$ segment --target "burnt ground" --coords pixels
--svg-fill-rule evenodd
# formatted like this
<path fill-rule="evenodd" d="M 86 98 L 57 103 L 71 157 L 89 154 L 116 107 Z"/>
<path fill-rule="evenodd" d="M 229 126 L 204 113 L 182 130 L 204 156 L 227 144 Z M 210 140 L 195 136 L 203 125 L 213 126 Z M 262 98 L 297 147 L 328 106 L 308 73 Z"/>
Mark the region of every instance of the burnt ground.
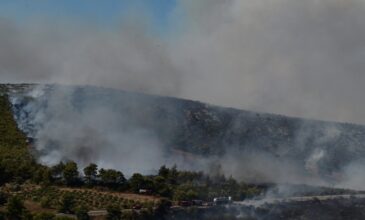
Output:
<path fill-rule="evenodd" d="M 256 209 L 251 207 L 251 212 L 255 213 L 257 219 L 268 219 L 272 220 L 279 219 L 320 219 L 322 220 L 329 219 L 333 220 L 338 219 L 347 219 L 351 220 L 360 219 L 365 219 L 365 198 L 354 198 L 344 199 L 338 198 L 340 199 L 328 200 L 323 201 L 321 200 L 315 199 L 311 201 L 306 201 L 285 203 L 266 205 Z"/>
<path fill-rule="evenodd" d="M 284 220 L 288 219 L 293 220 L 354 220 L 361 220 L 365 219 L 365 198 L 358 198 L 352 197 L 350 198 L 339 198 L 331 200 L 323 200 L 315 199 L 308 201 L 285 202 L 274 204 L 265 204 L 259 207 L 249 206 L 238 206 L 218 207 L 214 207 L 203 209 L 192 208 L 183 210 L 178 210 L 171 212 L 167 219 L 176 220 L 190 219 L 209 220 L 219 219 L 222 220 L 228 219 L 251 220 Z"/>

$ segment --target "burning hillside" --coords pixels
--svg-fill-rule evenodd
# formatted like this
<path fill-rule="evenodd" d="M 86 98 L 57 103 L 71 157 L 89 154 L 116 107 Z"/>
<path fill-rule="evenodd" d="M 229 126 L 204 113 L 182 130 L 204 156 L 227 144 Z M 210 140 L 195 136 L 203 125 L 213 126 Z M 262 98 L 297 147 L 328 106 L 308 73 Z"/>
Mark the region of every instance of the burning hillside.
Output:
<path fill-rule="evenodd" d="M 280 182 L 303 183 L 325 185 L 332 184 L 354 188 L 361 188 L 362 179 L 359 174 L 363 166 L 362 158 L 365 154 L 365 127 L 360 125 L 318 121 L 245 111 L 215 106 L 193 101 L 134 93 L 88 86 L 84 87 L 49 85 L 1 85 L 2 91 L 7 92 L 13 105 L 14 116 L 20 128 L 31 138 L 35 140 L 35 146 L 39 160 L 47 164 L 54 164 L 61 160 L 71 159 L 84 164 L 94 161 L 107 167 L 122 168 L 128 172 L 132 167 L 146 173 L 151 172 L 163 164 L 176 164 L 180 167 L 190 169 L 223 172 L 245 180 L 256 182 Z M 186 152 L 193 156 L 186 157 Z M 213 167 L 220 167 L 218 171 Z"/>

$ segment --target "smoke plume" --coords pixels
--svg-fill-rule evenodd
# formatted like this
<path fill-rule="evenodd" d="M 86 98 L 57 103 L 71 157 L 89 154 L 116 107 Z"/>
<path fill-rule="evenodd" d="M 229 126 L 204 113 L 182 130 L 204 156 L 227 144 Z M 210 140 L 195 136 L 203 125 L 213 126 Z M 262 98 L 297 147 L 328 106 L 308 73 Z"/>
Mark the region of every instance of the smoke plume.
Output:
<path fill-rule="evenodd" d="M 309 0 L 305 1 L 281 0 L 258 0 L 254 1 L 240 0 L 180 0 L 169 18 L 171 23 L 168 31 L 159 35 L 151 31 L 147 13 L 140 16 L 128 16 L 115 28 L 107 28 L 66 21 L 30 21 L 27 26 L 0 17 L 0 82 L 33 82 L 67 84 L 94 85 L 153 94 L 193 99 L 220 105 L 259 111 L 326 120 L 365 123 L 364 86 L 365 25 L 365 2 L 358 0 Z M 134 125 L 113 109 L 115 102 L 107 106 L 96 100 L 84 103 L 85 109 L 77 109 L 77 101 L 70 99 L 73 89 L 56 89 L 47 100 L 42 100 L 42 91 L 33 94 L 38 101 L 34 105 L 26 106 L 31 114 L 19 115 L 17 120 L 32 120 L 43 127 L 34 130 L 41 161 L 51 163 L 66 158 L 84 162 L 95 161 L 106 167 L 116 167 L 125 170 L 138 169 L 138 161 L 144 161 L 142 169 L 181 160 L 175 157 L 166 161 L 165 150 L 161 148 L 160 137 L 142 126 Z M 328 158 L 328 149 L 310 149 L 307 145 L 305 126 L 297 136 L 295 148 L 310 152 L 305 159 L 304 164 L 293 163 L 289 160 L 278 160 L 271 154 L 257 154 L 253 157 L 248 153 L 238 158 L 227 153 L 227 159 L 235 162 L 226 164 L 224 168 L 238 175 L 241 167 L 256 168 L 249 179 L 318 182 L 322 181 L 312 177 L 319 174 L 318 166 Z M 330 127 L 326 135 L 315 141 L 334 141 L 339 134 L 336 128 Z M 344 168 L 346 175 L 356 175 L 362 166 L 360 162 L 355 162 Z M 286 146 L 279 146 L 278 154 L 286 154 Z M 357 186 L 361 179 L 348 184 Z M 298 175 L 309 171 L 310 177 Z M 253 170 L 246 170 L 245 177 Z M 264 165 L 268 161 L 271 166 Z"/>
<path fill-rule="evenodd" d="M 194 99 L 216 104 L 266 112 L 328 120 L 364 123 L 363 87 L 364 79 L 362 72 L 365 68 L 362 58 L 365 52 L 365 29 L 363 25 L 365 7 L 364 2 L 357 0 L 292 1 L 288 0 L 252 1 L 225 0 L 179 1 L 174 11 L 169 14 L 169 30 L 161 34 L 156 34 L 152 31 L 148 19 L 148 13 L 140 12 L 140 16 L 127 16 L 120 24 L 118 28 L 101 28 L 96 25 L 83 25 L 77 22 L 58 21 L 40 22 L 36 20 L 27 25 L 17 24 L 5 19 L 0 19 L 0 48 L 0 69 L 2 82 L 48 82 L 72 84 L 91 84 L 149 93 Z"/>

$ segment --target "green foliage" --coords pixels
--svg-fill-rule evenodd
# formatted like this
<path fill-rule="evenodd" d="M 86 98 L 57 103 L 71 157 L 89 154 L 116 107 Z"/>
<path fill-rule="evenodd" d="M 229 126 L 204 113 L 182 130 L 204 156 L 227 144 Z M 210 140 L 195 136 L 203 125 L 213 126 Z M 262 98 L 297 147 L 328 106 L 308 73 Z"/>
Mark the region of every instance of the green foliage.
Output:
<path fill-rule="evenodd" d="M 122 218 L 120 219 L 132 220 L 143 219 L 142 216 L 138 216 L 140 215 L 133 210 L 126 210 L 122 212 Z"/>
<path fill-rule="evenodd" d="M 101 180 L 101 184 L 108 187 L 116 189 L 123 186 L 126 182 L 126 180 L 122 172 L 116 170 L 110 169 L 100 169 L 99 171 L 99 175 Z"/>
<path fill-rule="evenodd" d="M 88 220 L 90 219 L 88 213 L 89 210 L 84 206 L 83 205 L 79 206 L 76 210 L 76 213 L 75 211 L 78 220 Z"/>
<path fill-rule="evenodd" d="M 122 213 L 119 207 L 114 205 L 111 205 L 107 207 L 107 213 L 108 211 L 107 219 L 110 220 L 120 220 L 122 216 L 121 215 Z"/>
<path fill-rule="evenodd" d="M 86 181 L 87 184 L 92 185 L 94 183 L 97 176 L 97 174 L 98 166 L 96 164 L 92 163 L 90 164 L 86 167 L 83 169 Z"/>
<path fill-rule="evenodd" d="M 178 187 L 177 187 L 174 193 L 174 200 L 179 201 L 190 201 L 198 198 L 198 193 L 194 187 L 190 185 L 182 185 Z"/>
<path fill-rule="evenodd" d="M 51 204 L 52 200 L 49 196 L 43 196 L 41 199 L 40 203 L 43 208 L 51 208 Z"/>
<path fill-rule="evenodd" d="M 170 169 L 166 168 L 166 166 L 161 166 L 159 170 L 158 175 L 164 177 L 164 178 L 168 178 L 169 174 L 169 170 Z"/>
<path fill-rule="evenodd" d="M 75 208 L 76 204 L 75 197 L 72 193 L 68 192 L 70 193 L 66 193 L 62 198 L 60 202 L 59 208 L 59 212 L 69 214 L 71 214 L 75 212 Z"/>
<path fill-rule="evenodd" d="M 53 213 L 44 212 L 36 214 L 33 218 L 33 220 L 52 220 L 56 217 L 55 216 Z"/>
<path fill-rule="evenodd" d="M 44 186 L 48 186 L 52 184 L 53 183 L 52 172 L 50 168 L 45 166 L 40 166 L 39 169 L 36 170 L 33 176 L 33 182 L 34 182 L 38 184 L 42 184 Z"/>
<path fill-rule="evenodd" d="M 62 179 L 63 173 L 65 166 L 65 165 L 62 161 L 56 165 L 52 167 L 51 168 L 52 177 L 55 179 Z"/>
<path fill-rule="evenodd" d="M 29 152 L 27 146 L 27 139 L 25 135 L 19 130 L 15 121 L 12 114 L 11 105 L 8 100 L 8 97 L 4 95 L 0 95 L 0 185 L 6 182 L 16 180 L 14 181 L 22 182 L 26 180 L 31 178 L 36 169 L 38 169 L 38 166 L 33 158 Z"/>
<path fill-rule="evenodd" d="M 26 138 L 18 128 L 16 122 L 15 122 L 12 114 L 11 105 L 8 100 L 7 96 L 0 95 L 0 111 L 1 115 L 0 122 L 0 146 L 4 146 L 17 147 L 21 148 L 25 146 L 26 146 Z"/>
<path fill-rule="evenodd" d="M 11 197 L 8 202 L 6 208 L 7 211 L 6 212 L 7 219 L 12 220 L 17 220 L 24 219 L 25 215 L 27 215 L 28 214 L 26 208 L 25 208 L 22 200 L 18 197 Z"/>
<path fill-rule="evenodd" d="M 145 188 L 145 180 L 144 176 L 138 173 L 134 173 L 136 174 L 133 174 L 129 180 L 129 184 L 132 191 L 136 193 L 140 192 L 139 191 L 139 189 Z"/>
<path fill-rule="evenodd" d="M 4 205 L 7 201 L 8 197 L 5 193 L 1 192 L 0 193 L 0 206 Z"/>
<path fill-rule="evenodd" d="M 155 211 L 157 215 L 164 216 L 162 215 L 166 214 L 169 209 L 172 205 L 171 201 L 166 199 L 161 199 L 159 203 L 158 203 Z"/>
<path fill-rule="evenodd" d="M 66 185 L 67 185 L 71 186 L 76 184 L 78 181 L 79 174 L 78 169 L 78 167 L 76 163 L 72 161 L 66 163 L 63 169 L 63 177 L 65 181 Z"/>

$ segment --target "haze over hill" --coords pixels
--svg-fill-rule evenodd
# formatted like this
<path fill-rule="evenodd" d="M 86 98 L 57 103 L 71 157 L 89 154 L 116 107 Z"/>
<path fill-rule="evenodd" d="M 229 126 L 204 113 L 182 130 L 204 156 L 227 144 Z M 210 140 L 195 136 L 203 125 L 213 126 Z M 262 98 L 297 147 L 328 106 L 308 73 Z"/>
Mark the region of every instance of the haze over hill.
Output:
<path fill-rule="evenodd" d="M 20 7 L 30 16 L 20 15 L 14 19 L 22 10 L 13 10 L 13 14 L 7 16 L 6 9 L 14 2 L 2 7 L 4 18 L 0 17 L 0 82 L 40 82 L 68 84 L 95 85 L 133 91 L 198 100 L 219 105 L 300 117 L 365 124 L 364 86 L 364 45 L 365 31 L 363 23 L 365 14 L 365 2 L 360 0 L 295 0 L 258 0 L 254 1 L 240 0 L 170 0 L 176 4 L 162 13 L 164 26 L 155 23 L 146 0 L 140 0 L 124 8 L 128 12 L 113 15 L 121 19 L 111 24 L 103 20 L 101 25 L 93 19 L 83 18 L 83 12 L 70 17 L 77 9 L 65 9 L 60 6 L 39 13 L 37 6 Z M 103 10 L 98 4 L 109 4 L 86 1 L 86 5 L 96 11 Z M 112 13 L 105 10 L 102 19 Z M 52 16 L 53 12 L 60 16 Z"/>
<path fill-rule="evenodd" d="M 216 169 L 221 165 L 221 172 L 248 181 L 301 183 L 344 186 L 349 188 L 362 189 L 365 148 L 365 127 L 360 125 L 326 122 L 259 113 L 215 106 L 193 101 L 134 93 L 88 86 L 83 87 L 48 85 L 4 85 L 0 87 L 9 92 L 16 119 L 20 127 L 27 135 L 35 140 L 34 145 L 40 160 L 44 163 L 53 164 L 66 159 L 71 159 L 83 164 L 95 162 L 104 166 L 121 169 L 130 174 L 136 170 L 146 173 L 151 172 L 164 164 L 172 165 L 176 164 L 182 168 L 220 172 Z"/>
<path fill-rule="evenodd" d="M 22 1 L 4 0 L 0 3 L 0 151 L 0 185 L 14 181 L 16 186 L 24 182 L 55 187 L 71 186 L 94 187 L 98 192 L 100 186 L 135 193 L 142 191 L 169 198 L 183 206 L 182 200 L 202 199 L 207 202 L 221 196 L 228 202 L 230 194 L 235 201 L 259 195 L 293 196 L 293 191 L 303 193 L 312 188 L 315 196 L 324 191 L 330 195 L 350 189 L 365 190 L 365 64 L 365 0 L 128 0 L 104 0 Z M 305 218 L 316 213 L 330 219 L 363 216 L 364 199 L 348 197 L 319 205 L 316 201 L 307 203 L 289 202 L 293 205 L 287 209 L 280 204 L 256 209 L 248 208 L 244 212 L 256 214 L 258 219 L 285 218 Z M 176 207 L 183 212 L 182 219 L 194 217 L 189 208 Z M 223 215 L 219 208 L 238 214 L 239 219 L 252 217 L 223 207 L 214 207 Z M 132 204 L 119 203 L 121 209 L 133 208 Z M 90 163 L 89 174 L 78 172 Z M 2 187 L 0 187 L 0 220 L 2 215 Z M 59 199 L 51 195 L 56 206 Z M 168 205 L 162 200 L 158 207 Z M 162 165 L 172 166 L 171 171 Z"/>

